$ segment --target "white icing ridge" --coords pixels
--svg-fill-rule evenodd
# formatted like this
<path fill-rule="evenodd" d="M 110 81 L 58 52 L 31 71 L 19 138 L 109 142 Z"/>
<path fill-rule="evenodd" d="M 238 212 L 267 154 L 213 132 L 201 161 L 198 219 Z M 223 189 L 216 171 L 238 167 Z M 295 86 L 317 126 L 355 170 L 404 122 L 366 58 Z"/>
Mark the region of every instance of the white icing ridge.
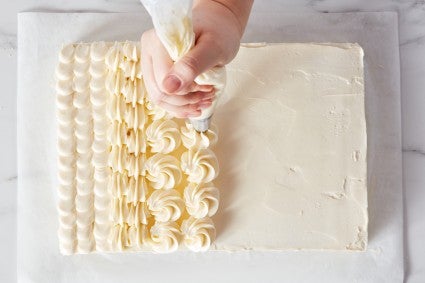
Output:
<path fill-rule="evenodd" d="M 215 178 L 218 172 L 216 156 L 208 148 L 217 141 L 216 127 L 203 134 L 197 133 L 189 123 L 183 126 L 172 118 L 168 113 L 149 102 L 144 86 L 139 58 L 140 46 L 134 42 L 114 43 L 95 42 L 90 44 L 83 43 L 64 47 L 59 56 L 59 63 L 56 71 L 57 83 L 56 87 L 57 95 L 58 121 L 59 181 L 60 242 L 62 254 L 118 251 L 149 250 L 160 253 L 166 253 L 176 251 L 183 239 L 181 225 L 183 215 L 192 215 L 198 218 L 214 215 L 218 207 L 218 190 L 212 183 L 202 184 Z M 206 239 L 198 249 L 206 250 L 210 242 Z M 182 166 L 181 159 L 186 152 L 186 165 Z M 200 228 L 202 235 L 213 230 Z M 183 175 L 182 167 L 187 171 Z M 191 237 L 198 237 L 191 232 Z M 208 234 L 207 239 L 214 238 Z"/>
<path fill-rule="evenodd" d="M 106 71 L 104 67 L 105 56 L 108 49 L 107 45 L 103 42 L 91 44 L 91 63 L 89 68 L 89 72 L 92 78 L 90 84 L 90 100 L 92 104 L 93 122 L 94 139 L 92 147 L 93 153 L 93 157 L 92 161 L 94 168 L 94 197 L 95 219 L 93 230 L 96 243 L 96 250 L 101 251 L 107 251 L 107 237 L 110 232 L 111 226 L 109 219 L 110 196 L 107 189 L 109 170 L 107 166 L 108 146 L 106 136 L 108 124 L 105 118 L 106 114 L 106 107 L 107 97 L 105 87 Z"/>
<path fill-rule="evenodd" d="M 109 181 L 109 189 L 112 196 L 112 203 L 111 218 L 114 225 L 110 236 L 109 243 L 112 249 L 122 251 L 133 246 L 139 248 L 143 245 L 146 235 L 144 226 L 148 221 L 150 215 L 145 202 L 138 202 L 142 199 L 145 201 L 148 189 L 144 177 L 144 159 L 145 143 L 144 138 L 139 138 L 144 131 L 144 126 L 146 122 L 146 116 L 144 112 L 142 91 L 140 89 L 138 81 L 141 77 L 137 46 L 129 43 L 120 44 L 116 43 L 109 50 L 105 59 L 108 70 L 106 88 L 109 93 L 109 100 L 108 115 L 110 122 L 108 133 L 108 140 L 111 147 L 108 160 L 108 165 L 112 172 Z"/>
<path fill-rule="evenodd" d="M 91 111 L 89 84 L 91 77 L 89 73 L 90 59 L 90 45 L 78 45 L 75 50 L 74 75 L 74 87 L 75 91 L 74 106 L 77 110 L 75 118 L 76 123 L 75 132 L 77 139 L 77 160 L 76 165 L 77 169 L 76 176 L 76 183 L 77 193 L 75 201 L 77 216 L 77 233 L 78 251 L 81 253 L 88 253 L 95 249 L 95 242 L 92 228 L 94 221 L 94 205 L 93 201 L 94 197 L 94 181 L 93 183 L 94 169 L 92 162 L 93 151 L 91 149 L 93 141 L 93 121 Z"/>
<path fill-rule="evenodd" d="M 59 173 L 58 177 L 59 181 L 58 192 L 59 199 L 58 203 L 59 221 L 59 228 L 58 233 L 61 253 L 68 255 L 76 252 L 76 220 L 75 201 L 76 189 L 74 185 L 74 181 L 76 174 L 76 167 L 75 169 L 76 158 L 75 154 L 76 148 L 76 140 L 74 135 L 75 127 L 75 123 L 74 118 L 75 112 L 72 105 L 74 96 L 72 85 L 74 53 L 75 47 L 71 44 L 64 47 L 60 53 L 59 58 L 59 62 L 56 70 L 57 84 L 56 82 L 57 102 L 58 138 L 58 163 Z"/>

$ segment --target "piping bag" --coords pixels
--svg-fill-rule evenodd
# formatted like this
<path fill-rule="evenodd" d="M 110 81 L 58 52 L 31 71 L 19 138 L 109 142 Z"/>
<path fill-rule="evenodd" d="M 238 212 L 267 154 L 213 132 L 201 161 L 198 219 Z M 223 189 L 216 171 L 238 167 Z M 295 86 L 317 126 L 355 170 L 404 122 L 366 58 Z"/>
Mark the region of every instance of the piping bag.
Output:
<path fill-rule="evenodd" d="M 184 56 L 195 44 L 195 36 L 192 24 L 192 8 L 193 0 L 140 0 L 150 15 L 157 35 L 172 59 L 175 62 Z M 215 89 L 215 98 L 210 107 L 203 109 L 200 116 L 188 119 L 196 131 L 200 132 L 204 132 L 208 130 L 210 125 L 212 116 L 218 100 L 224 90 L 226 79 L 226 72 L 224 67 L 215 67 L 198 76 L 194 81 L 200 85 L 213 85 Z"/>

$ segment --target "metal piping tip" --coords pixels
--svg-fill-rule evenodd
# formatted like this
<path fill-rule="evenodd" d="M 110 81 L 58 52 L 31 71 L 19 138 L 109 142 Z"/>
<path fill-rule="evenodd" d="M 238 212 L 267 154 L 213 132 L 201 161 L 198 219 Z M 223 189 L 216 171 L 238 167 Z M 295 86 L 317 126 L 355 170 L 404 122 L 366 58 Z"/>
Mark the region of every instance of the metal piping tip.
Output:
<path fill-rule="evenodd" d="M 189 119 L 190 122 L 193 126 L 196 131 L 201 132 L 206 132 L 209 128 L 211 121 L 212 116 L 211 118 L 211 116 L 205 119 L 199 120 Z"/>

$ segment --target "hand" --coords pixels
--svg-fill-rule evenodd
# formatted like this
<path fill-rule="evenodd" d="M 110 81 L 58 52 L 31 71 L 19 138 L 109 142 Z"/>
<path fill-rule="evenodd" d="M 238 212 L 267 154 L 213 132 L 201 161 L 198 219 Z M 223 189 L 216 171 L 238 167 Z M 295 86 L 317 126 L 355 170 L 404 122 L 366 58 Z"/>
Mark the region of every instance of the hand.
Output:
<path fill-rule="evenodd" d="M 246 0 L 242 1 L 226 0 L 219 1 L 211 0 L 199 0 L 194 3 L 192 16 L 196 42 L 194 47 L 183 57 L 179 61 L 174 63 L 157 36 L 154 29 L 144 33 L 141 38 L 142 50 L 142 70 L 146 88 L 152 101 L 178 118 L 196 117 L 201 114 L 201 109 L 209 107 L 214 99 L 215 91 L 212 85 L 197 85 L 194 80 L 198 75 L 215 66 L 223 66 L 232 60 L 236 55 L 239 48 L 240 40 L 249 15 L 252 1 Z"/>

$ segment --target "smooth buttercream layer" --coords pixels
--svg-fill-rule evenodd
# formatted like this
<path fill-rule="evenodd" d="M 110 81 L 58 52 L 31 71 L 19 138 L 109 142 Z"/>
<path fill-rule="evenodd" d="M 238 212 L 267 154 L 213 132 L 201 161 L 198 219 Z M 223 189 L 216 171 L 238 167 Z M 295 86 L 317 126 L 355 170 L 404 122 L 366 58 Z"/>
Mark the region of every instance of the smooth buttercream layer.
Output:
<path fill-rule="evenodd" d="M 367 177 L 366 172 L 367 148 L 364 93 L 363 50 L 356 44 L 293 44 L 276 44 L 241 47 L 236 59 L 227 66 L 228 78 L 226 91 L 228 102 L 216 110 L 215 119 L 221 134 L 215 152 L 221 163 L 221 174 L 217 184 L 222 190 L 220 208 L 214 220 L 219 235 L 212 249 L 221 250 L 291 250 L 303 249 L 352 250 L 358 251 L 366 249 L 368 216 L 367 211 Z"/>

